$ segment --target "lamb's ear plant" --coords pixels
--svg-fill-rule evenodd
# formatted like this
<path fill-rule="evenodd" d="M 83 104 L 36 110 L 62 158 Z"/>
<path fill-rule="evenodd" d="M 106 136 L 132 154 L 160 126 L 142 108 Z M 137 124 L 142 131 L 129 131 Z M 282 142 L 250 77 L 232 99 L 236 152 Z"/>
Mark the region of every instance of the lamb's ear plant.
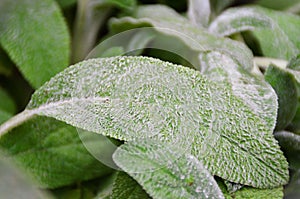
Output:
<path fill-rule="evenodd" d="M 10 180 L 14 175 L 14 170 L 10 170 L 2 160 L 8 160 L 28 176 L 28 183 L 22 179 L 16 186 L 16 194 L 26 189 L 27 198 L 138 198 L 286 198 L 298 196 L 299 177 L 300 113 L 299 95 L 300 89 L 300 37 L 300 16 L 282 11 L 276 11 L 256 5 L 230 8 L 224 12 L 224 8 L 234 4 L 234 0 L 226 1 L 189 0 L 187 11 L 184 16 L 166 5 L 144 5 L 140 2 L 113 0 L 75 0 L 19 1 L 4 0 L 0 4 L 0 41 L 1 47 L 0 58 L 8 55 L 11 60 L 0 61 L 0 98 L 0 149 L 5 158 L 1 158 L 0 175 Z M 7 83 L 13 81 L 17 68 L 35 90 L 25 108 L 18 104 Z M 116 166 L 111 168 L 101 157 L 110 157 Z M 96 42 L 98 38 L 105 40 L 97 47 Z M 107 29 L 98 31 L 105 23 Z M 95 58 L 81 61 L 86 56 Z M 109 39 L 119 35 L 122 39 Z M 109 19 L 110 14 L 119 17 Z M 69 35 L 74 35 L 71 44 Z M 49 193 L 40 193 L 41 188 Z M 70 62 L 78 62 L 68 67 Z"/>

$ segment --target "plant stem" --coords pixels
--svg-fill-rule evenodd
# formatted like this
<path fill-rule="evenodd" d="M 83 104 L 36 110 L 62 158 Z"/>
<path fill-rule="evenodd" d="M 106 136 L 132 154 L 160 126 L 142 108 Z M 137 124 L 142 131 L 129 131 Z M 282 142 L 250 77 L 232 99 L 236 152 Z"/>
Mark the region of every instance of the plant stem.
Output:
<path fill-rule="evenodd" d="M 3 124 L 0 127 L 0 138 L 5 134 L 14 128 L 33 117 L 35 114 L 35 112 L 30 110 L 24 110 L 24 111 L 18 114 L 11 118 Z"/>

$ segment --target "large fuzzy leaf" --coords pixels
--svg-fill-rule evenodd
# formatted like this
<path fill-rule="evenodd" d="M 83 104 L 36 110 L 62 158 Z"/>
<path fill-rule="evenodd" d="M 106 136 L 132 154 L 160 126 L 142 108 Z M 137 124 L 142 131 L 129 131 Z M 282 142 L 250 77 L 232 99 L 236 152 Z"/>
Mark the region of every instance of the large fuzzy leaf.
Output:
<path fill-rule="evenodd" d="M 138 181 L 148 193 L 154 198 L 160 199 L 187 198 L 213 198 L 220 199 L 224 198 L 222 193 L 213 177 L 205 168 L 202 163 L 193 156 L 187 153 L 183 154 L 182 153 L 180 148 L 155 141 L 145 140 L 138 140 L 138 141 L 125 144 L 118 148 L 114 154 L 113 158 L 117 165 Z"/>
<path fill-rule="evenodd" d="M 152 5 L 150 6 L 140 6 L 137 10 L 135 17 L 137 18 L 126 17 L 118 19 L 113 19 L 111 22 L 111 30 L 114 32 L 118 32 L 134 28 L 151 26 L 159 32 L 169 36 L 172 36 L 184 42 L 189 48 L 198 51 L 196 52 L 218 51 L 229 55 L 245 68 L 251 70 L 253 66 L 252 59 L 252 53 L 246 46 L 239 42 L 234 41 L 229 39 L 217 37 L 209 33 L 204 29 L 199 28 L 191 23 L 188 19 L 180 15 L 170 8 L 162 5 Z M 193 66 L 198 69 L 200 65 Z M 169 50 L 167 45 L 164 50 Z M 170 49 L 171 52 L 177 49 Z M 153 12 L 154 9 L 157 12 Z"/>
<path fill-rule="evenodd" d="M 231 8 L 227 10 L 215 19 L 215 20 L 210 26 L 209 30 L 214 33 L 218 35 L 225 36 L 230 35 L 234 33 L 249 30 L 251 30 L 258 40 L 263 53 L 266 56 L 285 59 L 289 60 L 300 52 L 300 39 L 298 35 L 300 35 L 300 17 L 295 15 L 274 11 L 264 8 L 257 6 L 249 6 L 247 7 L 235 8 Z"/>
<path fill-rule="evenodd" d="M 54 188 L 94 178 L 109 173 L 111 170 L 102 164 L 92 156 L 90 155 L 81 142 L 75 128 L 52 118 L 40 117 L 35 117 L 22 125 L 14 129 L 8 134 L 4 135 L 0 140 L 0 148 L 14 161 L 29 174 L 30 174 L 40 187 Z M 91 139 L 87 142 L 90 133 L 86 134 L 85 144 L 90 145 L 100 151 L 106 150 L 106 144 L 97 140 Z"/>
<path fill-rule="evenodd" d="M 139 138 L 150 138 L 175 144 L 190 152 L 202 161 L 209 171 L 216 175 L 233 182 L 259 187 L 272 187 L 287 183 L 288 178 L 287 163 L 272 134 L 273 128 L 265 119 L 255 107 L 249 107 L 242 96 L 235 96 L 230 85 L 226 84 L 218 85 L 202 76 L 198 71 L 151 58 L 141 57 L 115 57 L 90 60 L 82 62 L 67 69 L 59 74 L 35 93 L 26 110 L 0 127 L 0 134 L 3 134 L 36 114 L 53 117 L 80 128 L 127 141 Z M 257 96 L 256 103 L 264 104 L 275 97 L 268 92 L 261 92 Z"/>
<path fill-rule="evenodd" d="M 11 58 L 17 65 L 20 70 L 27 80 L 36 88 L 40 86 L 57 73 L 63 70 L 68 65 L 69 59 L 69 37 L 68 30 L 58 6 L 54 0 L 13 0 L 2 0 L 0 3 L 0 43 L 7 52 Z"/>

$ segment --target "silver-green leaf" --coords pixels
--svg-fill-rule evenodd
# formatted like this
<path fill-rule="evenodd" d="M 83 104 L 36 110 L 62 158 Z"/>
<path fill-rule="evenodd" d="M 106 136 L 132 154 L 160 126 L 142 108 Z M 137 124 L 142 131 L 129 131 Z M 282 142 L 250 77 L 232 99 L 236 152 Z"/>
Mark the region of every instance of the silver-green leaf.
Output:
<path fill-rule="evenodd" d="M 213 177 L 206 169 L 200 161 L 195 157 L 187 153 L 182 154 L 181 149 L 174 146 L 145 139 L 147 140 L 138 140 L 134 142 L 130 142 L 123 145 L 117 149 L 113 156 L 113 158 L 117 165 L 139 182 L 152 198 L 163 199 L 195 198 L 202 199 L 211 198 L 220 199 L 224 198 L 222 193 Z"/>
<path fill-rule="evenodd" d="M 242 31 L 251 30 L 255 36 L 258 40 L 261 48 L 264 55 L 270 57 L 287 59 L 287 60 L 300 53 L 300 39 L 298 35 L 300 35 L 300 17 L 298 16 L 286 13 L 275 11 L 265 8 L 257 6 L 247 6 L 249 7 L 233 8 L 228 9 L 224 12 L 213 21 L 209 28 L 210 32 L 214 33 L 221 36 L 225 36 L 233 34 Z"/>
<path fill-rule="evenodd" d="M 247 99 L 234 94 L 231 85 L 227 83 L 219 84 L 209 80 L 198 72 L 192 69 L 151 58 L 143 57 L 115 57 L 89 60 L 70 67 L 56 76 L 34 93 L 26 110 L 13 118 L 0 127 L 0 135 L 6 133 L 13 128 L 36 114 L 52 117 L 83 129 L 122 140 L 128 141 L 140 138 L 149 138 L 178 145 L 201 160 L 207 169 L 212 173 L 232 182 L 264 188 L 278 186 L 286 183 L 288 179 L 288 165 L 277 143 L 272 134 L 273 128 L 261 113 L 255 107 L 246 103 Z M 260 91 L 255 103 L 262 105 L 274 98 L 272 93 Z M 276 116 L 276 106 L 273 112 Z M 248 89 L 253 89 L 250 85 Z"/>
<path fill-rule="evenodd" d="M 204 28 L 200 28 L 196 26 L 189 20 L 170 8 L 162 5 L 151 5 L 147 6 L 142 6 L 138 7 L 135 18 L 127 17 L 116 19 L 111 19 L 111 30 L 116 33 L 133 28 L 144 27 L 152 27 L 159 32 L 165 35 L 175 37 L 184 42 L 189 48 L 198 52 L 217 51 L 229 55 L 239 63 L 239 64 L 248 69 L 251 70 L 253 66 L 252 58 L 253 58 L 251 51 L 243 44 L 239 42 L 225 38 L 218 37 L 210 33 L 206 30 Z M 202 66 L 196 64 L 194 67 L 198 69 Z M 171 49 L 171 53 L 172 52 L 177 49 Z M 154 9 L 157 12 L 153 12 Z"/>

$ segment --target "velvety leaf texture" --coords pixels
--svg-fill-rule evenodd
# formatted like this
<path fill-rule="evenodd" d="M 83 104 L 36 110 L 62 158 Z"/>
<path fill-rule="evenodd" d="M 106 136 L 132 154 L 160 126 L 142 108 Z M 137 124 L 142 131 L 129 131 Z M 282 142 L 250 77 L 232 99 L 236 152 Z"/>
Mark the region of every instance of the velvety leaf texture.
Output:
<path fill-rule="evenodd" d="M 272 134 L 273 128 L 264 121 L 265 116 L 246 104 L 241 96 L 234 95 L 231 86 L 227 84 L 218 85 L 208 80 L 195 70 L 154 59 L 145 57 L 116 57 L 110 58 L 95 59 L 82 62 L 70 67 L 53 78 L 35 93 L 26 110 L 0 127 L 0 134 L 4 134 L 12 128 L 35 114 L 53 117 L 83 129 L 127 141 L 139 138 L 150 138 L 175 144 L 184 148 L 200 159 L 210 172 L 232 182 L 264 188 L 277 186 L 286 183 L 288 179 L 288 165 L 277 143 Z M 263 102 L 275 96 L 261 92 L 258 101 Z"/>
<path fill-rule="evenodd" d="M 10 156 L 10 158 L 33 177 L 39 187 L 54 188 L 93 178 L 110 173 L 111 169 L 108 168 L 100 163 L 100 162 L 90 155 L 81 142 L 75 128 L 52 118 L 42 117 L 38 116 L 30 120 L 14 129 L 8 134 L 4 135 L 0 140 L 0 149 Z M 98 140 L 91 140 L 84 143 L 93 145 Z M 97 150 L 105 149 L 106 146 L 99 142 L 97 143 L 101 146 Z M 86 136 L 90 136 L 89 132 Z"/>
<path fill-rule="evenodd" d="M 113 186 L 112 194 L 110 198 L 111 199 L 150 199 L 150 197 L 137 182 L 125 173 L 123 172 L 118 172 L 115 180 Z"/>
<path fill-rule="evenodd" d="M 218 35 L 225 36 L 233 34 L 242 31 L 251 30 L 255 36 L 258 40 L 263 53 L 266 56 L 285 59 L 289 60 L 300 52 L 300 39 L 298 35 L 300 35 L 300 17 L 295 15 L 290 14 L 271 10 L 257 6 L 249 6 L 247 7 L 235 8 L 231 8 L 227 10 L 215 19 L 209 28 L 210 31 Z"/>
<path fill-rule="evenodd" d="M 187 153 L 183 154 L 177 147 L 155 141 L 151 141 L 146 139 L 147 140 L 139 140 L 125 144 L 118 148 L 113 156 L 114 162 L 140 183 L 152 198 L 162 199 L 199 198 L 211 198 L 220 199 L 224 198 L 222 193 L 213 177 L 205 168 L 201 162 L 197 160 L 197 158 Z"/>
<path fill-rule="evenodd" d="M 132 28 L 152 26 L 153 28 L 162 33 L 167 35 L 176 37 L 181 40 L 190 47 L 190 48 L 199 52 L 218 51 L 229 55 L 245 68 L 251 70 L 253 66 L 252 61 L 252 54 L 250 50 L 243 44 L 226 38 L 217 37 L 211 34 L 207 31 L 194 25 L 186 18 L 182 16 L 175 11 L 168 7 L 161 5 L 151 5 L 147 6 L 140 6 L 137 10 L 135 16 L 136 18 L 127 17 L 116 19 L 111 20 L 111 29 L 116 32 L 123 31 Z M 201 67 L 198 65 L 193 66 L 198 69 Z M 153 12 L 154 9 L 157 12 Z"/>
<path fill-rule="evenodd" d="M 69 36 L 66 24 L 62 16 L 62 14 L 58 6 L 54 0 L 13 0 L 2 0 L 0 3 L 0 43 L 18 67 L 26 79 L 30 82 L 33 87 L 37 88 L 48 80 L 57 73 L 61 71 L 68 66 L 69 58 Z"/>

